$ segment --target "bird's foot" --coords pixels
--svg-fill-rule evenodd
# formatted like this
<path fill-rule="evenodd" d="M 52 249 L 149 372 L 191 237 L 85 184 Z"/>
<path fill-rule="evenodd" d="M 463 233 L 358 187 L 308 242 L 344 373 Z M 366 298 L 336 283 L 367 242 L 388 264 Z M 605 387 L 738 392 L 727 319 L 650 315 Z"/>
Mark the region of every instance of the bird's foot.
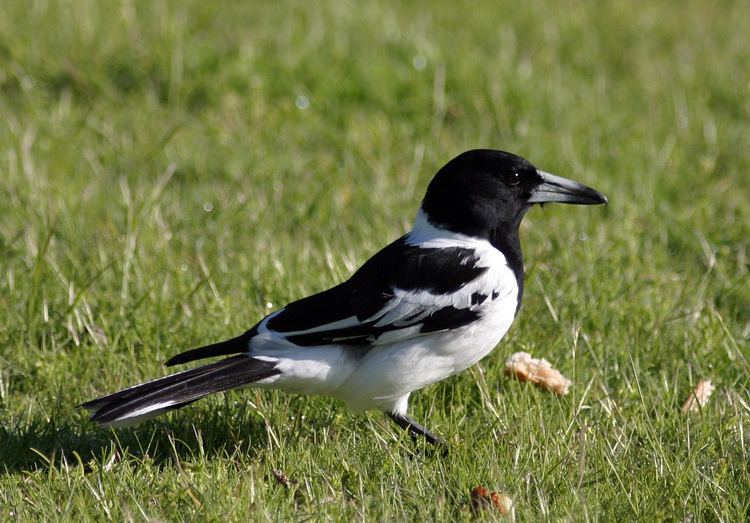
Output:
<path fill-rule="evenodd" d="M 430 444 L 440 448 L 443 452 L 443 456 L 448 453 L 448 443 L 444 440 L 430 431 L 408 415 L 392 413 L 388 412 L 387 415 L 398 425 L 403 429 L 408 431 L 412 437 L 412 439 L 416 441 L 418 437 L 422 437 Z"/>

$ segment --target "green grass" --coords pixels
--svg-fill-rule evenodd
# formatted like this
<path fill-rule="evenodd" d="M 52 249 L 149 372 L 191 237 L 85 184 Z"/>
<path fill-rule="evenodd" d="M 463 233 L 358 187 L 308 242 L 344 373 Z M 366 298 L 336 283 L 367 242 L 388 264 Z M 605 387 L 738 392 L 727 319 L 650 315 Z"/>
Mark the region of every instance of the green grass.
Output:
<path fill-rule="evenodd" d="M 750 518 L 750 58 L 748 5 L 744 2 L 496 2 L 410 6 L 392 3 L 63 2 L 34 0 L 0 2 L 0 520 L 220 520 L 329 518 L 411 520 L 470 519 L 469 490 L 477 484 L 510 493 L 521 520 L 598 520 L 737 521 Z M 240 332 L 275 307 L 343 280 L 374 251 L 407 230 L 432 173 L 455 154 L 473 147 L 495 147 L 520 153 L 542 168 L 593 185 L 611 198 L 607 209 L 552 206 L 530 212 L 522 229 L 528 283 L 523 307 L 510 333 L 493 354 L 470 371 L 413 395 L 412 414 L 451 442 L 452 452 L 445 458 L 413 444 L 376 412 L 356 416 L 331 400 L 248 390 L 219 396 L 135 428 L 114 432 L 94 427 L 75 404 L 164 372 L 161 362 L 176 352 Z M 570 396 L 560 398 L 502 377 L 504 358 L 521 349 L 546 358 L 575 381 Z M 712 378 L 718 388 L 704 412 L 685 417 L 679 407 L 700 378 Z M 276 468 L 294 482 L 288 489 L 273 477 Z"/>

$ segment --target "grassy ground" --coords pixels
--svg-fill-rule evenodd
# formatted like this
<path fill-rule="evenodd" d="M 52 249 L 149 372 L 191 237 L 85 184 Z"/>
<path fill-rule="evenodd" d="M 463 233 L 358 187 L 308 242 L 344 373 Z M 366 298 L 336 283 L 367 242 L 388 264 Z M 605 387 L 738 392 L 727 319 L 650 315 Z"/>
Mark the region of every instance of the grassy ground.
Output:
<path fill-rule="evenodd" d="M 228 520 L 265 519 L 470 519 L 469 490 L 479 484 L 511 495 L 520 519 L 736 521 L 750 517 L 750 205 L 750 18 L 746 2 L 568 2 L 556 7 L 540 0 L 411 6 L 367 3 L 60 2 L 0 2 L 0 519 Z M 90 425 L 76 403 L 165 372 L 160 363 L 178 351 L 240 332 L 275 307 L 340 281 L 372 253 L 408 228 L 429 177 L 451 156 L 473 147 L 496 147 L 520 153 L 544 169 L 591 184 L 610 196 L 609 208 L 546 207 L 529 213 L 522 232 L 528 267 L 524 308 L 506 340 L 480 366 L 413 396 L 412 413 L 453 444 L 449 457 L 435 456 L 396 431 L 377 412 L 359 416 L 326 399 L 247 391 L 218 396 L 137 428 L 113 432 Z M 575 381 L 571 393 L 562 399 L 502 377 L 504 358 L 521 349 L 547 358 Z M 679 407 L 700 378 L 712 378 L 718 389 L 705 411 L 685 417 Z M 274 469 L 290 478 L 288 487 L 274 477 Z"/>

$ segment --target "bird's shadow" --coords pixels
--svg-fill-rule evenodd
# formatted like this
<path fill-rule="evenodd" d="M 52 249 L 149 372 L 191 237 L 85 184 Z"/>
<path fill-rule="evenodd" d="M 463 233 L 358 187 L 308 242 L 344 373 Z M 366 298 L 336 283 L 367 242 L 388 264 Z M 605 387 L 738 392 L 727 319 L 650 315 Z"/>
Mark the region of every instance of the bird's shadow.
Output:
<path fill-rule="evenodd" d="M 244 462 L 253 461 L 269 448 L 292 443 L 295 439 L 315 440 L 314 434 L 323 427 L 331 427 L 338 410 L 333 403 L 317 412 L 289 399 L 270 420 L 249 404 L 225 400 L 224 405 L 216 405 L 211 409 L 191 406 L 133 427 L 114 429 L 101 427 L 87 420 L 85 411 L 77 411 L 61 406 L 48 416 L 39 414 L 18 422 L 14 426 L 0 425 L 0 474 L 16 474 L 61 467 L 82 467 L 85 473 L 106 466 L 126 457 L 145 460 L 156 467 L 170 467 L 194 460 L 220 458 L 241 454 Z M 417 438 L 419 444 L 415 447 L 410 437 L 404 436 L 404 446 L 397 445 L 407 456 L 445 456 L 446 448 L 430 446 Z M 378 434 L 391 424 L 385 419 L 365 417 L 359 420 L 360 428 L 368 427 Z M 397 436 L 401 433 L 400 429 L 393 427 Z"/>
<path fill-rule="evenodd" d="M 150 421 L 138 426 L 119 429 L 102 428 L 88 422 L 81 416 L 70 416 L 58 422 L 53 419 L 34 418 L 10 427 L 0 425 L 0 474 L 14 474 L 61 466 L 82 466 L 85 471 L 126 455 L 147 460 L 157 466 L 171 466 L 176 463 L 197 459 L 227 456 L 239 451 L 248 459 L 252 459 L 270 444 L 269 428 L 261 415 L 243 415 L 228 419 L 219 412 L 198 411 L 196 417 L 174 416 Z"/>

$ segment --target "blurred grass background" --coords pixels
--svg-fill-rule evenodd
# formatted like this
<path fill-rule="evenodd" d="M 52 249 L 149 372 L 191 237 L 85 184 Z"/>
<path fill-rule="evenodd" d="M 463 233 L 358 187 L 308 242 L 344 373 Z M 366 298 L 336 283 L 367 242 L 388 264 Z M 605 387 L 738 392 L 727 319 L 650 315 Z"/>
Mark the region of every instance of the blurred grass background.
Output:
<path fill-rule="evenodd" d="M 350 3 L 341 1 L 260 3 L 10 0 L 0 7 L 0 520 L 111 519 L 217 520 L 333 518 L 338 519 L 471 519 L 467 493 L 477 484 L 505 491 L 515 500 L 519 519 L 737 521 L 750 517 L 750 287 L 748 280 L 750 217 L 750 9 L 746 2 L 517 2 Z M 245 391 L 210 399 L 134 429 L 107 432 L 90 425 L 75 404 L 165 372 L 160 363 L 176 352 L 243 331 L 272 309 L 343 280 L 373 252 L 408 229 L 427 183 L 437 168 L 464 149 L 490 146 L 519 153 L 543 169 L 590 184 L 611 198 L 606 210 L 550 206 L 530 212 L 523 227 L 528 289 L 520 316 L 499 349 L 474 369 L 412 397 L 413 415 L 453 443 L 447 459 L 424 452 L 375 413 L 354 416 L 330 400 Z M 575 381 L 571 395 L 561 399 L 501 377 L 505 356 L 522 349 L 549 360 Z M 711 378 L 718 387 L 707 409 L 693 417 L 680 414 L 680 405 L 700 378 Z M 293 482 L 285 488 L 271 471 L 280 470 Z"/>

